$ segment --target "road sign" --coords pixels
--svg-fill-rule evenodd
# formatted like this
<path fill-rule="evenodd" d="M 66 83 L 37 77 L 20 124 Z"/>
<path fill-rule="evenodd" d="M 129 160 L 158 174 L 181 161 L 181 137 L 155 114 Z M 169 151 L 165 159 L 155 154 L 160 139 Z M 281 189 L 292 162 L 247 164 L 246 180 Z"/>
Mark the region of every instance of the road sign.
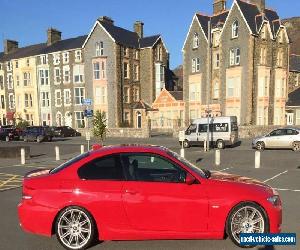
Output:
<path fill-rule="evenodd" d="M 91 136 L 90 133 L 91 132 L 86 132 L 86 140 L 89 141 L 90 141 Z"/>
<path fill-rule="evenodd" d="M 92 99 L 86 98 L 87 99 L 83 99 L 83 105 L 87 106 L 91 106 L 92 104 Z"/>
<path fill-rule="evenodd" d="M 88 118 L 94 117 L 93 116 L 93 110 L 86 109 L 85 111 L 84 109 L 84 116 Z"/>
<path fill-rule="evenodd" d="M 184 131 L 179 131 L 179 141 L 181 141 L 181 142 L 185 140 L 185 131 L 183 130 Z"/>

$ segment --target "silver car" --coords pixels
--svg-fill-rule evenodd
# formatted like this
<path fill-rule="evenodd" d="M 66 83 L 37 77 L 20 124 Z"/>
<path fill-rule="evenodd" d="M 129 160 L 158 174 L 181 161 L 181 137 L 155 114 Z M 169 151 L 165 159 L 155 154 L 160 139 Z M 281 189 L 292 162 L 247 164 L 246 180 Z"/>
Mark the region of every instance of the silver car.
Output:
<path fill-rule="evenodd" d="M 252 147 L 257 149 L 259 150 L 263 150 L 269 148 L 289 148 L 295 151 L 300 151 L 300 129 L 298 128 L 282 128 L 274 130 L 265 136 L 258 137 L 252 140 Z"/>

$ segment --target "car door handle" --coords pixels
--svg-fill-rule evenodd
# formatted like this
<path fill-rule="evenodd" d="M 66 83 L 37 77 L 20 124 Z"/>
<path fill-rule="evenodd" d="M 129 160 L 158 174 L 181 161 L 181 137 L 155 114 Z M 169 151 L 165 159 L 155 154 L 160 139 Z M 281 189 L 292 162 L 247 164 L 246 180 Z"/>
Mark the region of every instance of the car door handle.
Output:
<path fill-rule="evenodd" d="M 131 190 L 125 190 L 125 193 L 128 194 L 134 195 L 137 194 L 137 191 Z"/>

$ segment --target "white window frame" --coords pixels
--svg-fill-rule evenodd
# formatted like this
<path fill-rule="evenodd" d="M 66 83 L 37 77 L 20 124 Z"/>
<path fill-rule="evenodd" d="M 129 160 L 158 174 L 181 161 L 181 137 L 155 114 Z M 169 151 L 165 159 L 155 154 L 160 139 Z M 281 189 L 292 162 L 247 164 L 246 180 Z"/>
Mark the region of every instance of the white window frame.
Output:
<path fill-rule="evenodd" d="M 76 128 L 80 128 L 85 127 L 85 121 L 84 112 L 82 111 L 76 111 L 74 112 L 75 114 L 75 120 Z M 80 125 L 79 127 L 79 123 L 80 121 Z M 79 120 L 78 118 L 79 116 Z"/>
<path fill-rule="evenodd" d="M 195 49 L 199 47 L 199 36 L 197 32 L 195 32 L 193 38 L 193 49 Z"/>
<path fill-rule="evenodd" d="M 102 79 L 106 79 L 106 63 L 107 62 L 103 61 L 101 63 L 101 77 Z"/>
<path fill-rule="evenodd" d="M 75 50 L 75 62 L 81 62 L 82 60 L 82 51 L 80 50 Z"/>
<path fill-rule="evenodd" d="M 13 83 L 13 77 L 12 73 L 8 73 L 10 74 L 7 74 L 7 85 L 9 90 L 13 89 L 14 88 Z"/>
<path fill-rule="evenodd" d="M 73 66 L 73 78 L 74 84 L 79 83 L 84 83 L 84 66 L 80 64 L 78 64 Z"/>
<path fill-rule="evenodd" d="M 54 53 L 53 56 L 53 64 L 55 65 L 59 65 L 60 63 L 60 53 Z"/>
<path fill-rule="evenodd" d="M 215 80 L 214 82 L 213 89 L 213 99 L 219 99 L 220 97 L 220 86 L 219 81 Z"/>
<path fill-rule="evenodd" d="M 93 76 L 94 80 L 100 80 L 100 74 L 101 76 L 100 71 L 100 63 L 98 62 L 94 62 L 93 65 Z"/>
<path fill-rule="evenodd" d="M 61 82 L 61 71 L 60 67 L 55 67 L 54 70 L 54 84 L 60 84 Z"/>
<path fill-rule="evenodd" d="M 24 87 L 29 86 L 31 85 L 31 76 L 30 72 L 24 72 L 23 75 L 23 86 L 26 86 Z"/>
<path fill-rule="evenodd" d="M 42 91 L 41 94 L 41 107 L 46 108 L 46 107 L 50 107 L 50 93 L 47 91 Z"/>
<path fill-rule="evenodd" d="M 125 88 L 124 86 L 124 101 L 123 99 L 124 103 L 130 103 L 130 87 L 126 86 Z"/>
<path fill-rule="evenodd" d="M 64 52 L 62 53 L 63 59 L 63 64 L 68 64 L 69 62 L 69 52 Z"/>
<path fill-rule="evenodd" d="M 97 57 L 105 55 L 104 54 L 104 45 L 103 41 L 98 41 L 97 43 L 96 41 L 95 48 L 95 54 Z"/>
<path fill-rule="evenodd" d="M 189 101 L 194 101 L 201 102 L 201 84 L 199 83 L 190 83 L 189 86 Z"/>
<path fill-rule="evenodd" d="M 129 62 L 123 62 L 123 75 L 125 79 L 129 79 L 130 77 L 129 66 Z"/>
<path fill-rule="evenodd" d="M 232 25 L 232 38 L 238 38 L 239 34 L 239 24 L 238 20 L 235 20 Z"/>
<path fill-rule="evenodd" d="M 56 89 L 55 92 L 55 106 L 57 107 L 61 107 L 62 105 L 62 91 L 60 89 Z M 59 93 L 59 97 L 58 95 Z"/>
<path fill-rule="evenodd" d="M 215 61 L 214 59 L 215 63 L 214 65 L 215 69 L 219 69 L 220 67 L 220 54 L 221 53 L 217 52 L 215 54 Z"/>
<path fill-rule="evenodd" d="M 40 64 L 43 65 L 47 65 L 48 63 L 48 55 L 43 55 L 39 56 L 40 58 Z"/>
<path fill-rule="evenodd" d="M 295 113 L 296 113 L 295 125 L 300 125 L 300 109 L 296 109 Z"/>
<path fill-rule="evenodd" d="M 71 90 L 69 89 L 64 89 L 64 106 L 71 106 L 72 102 L 71 95 Z M 68 99 L 67 96 L 67 92 L 68 94 Z"/>
<path fill-rule="evenodd" d="M 13 93 L 9 93 L 8 98 L 9 109 L 14 109 L 15 108 L 15 104 L 14 95 Z"/>
<path fill-rule="evenodd" d="M 49 85 L 49 70 L 47 69 L 40 69 L 38 70 L 39 80 L 39 84 L 43 86 L 45 86 Z"/>
<path fill-rule="evenodd" d="M 139 65 L 138 64 L 134 64 L 134 75 L 133 73 L 134 77 L 134 81 L 138 81 L 139 79 Z"/>
<path fill-rule="evenodd" d="M 7 64 L 7 71 L 11 71 L 13 67 L 13 65 L 11 61 L 8 61 Z"/>
<path fill-rule="evenodd" d="M 82 105 L 83 105 L 83 100 L 85 97 L 85 88 L 83 87 L 75 87 L 74 90 L 74 102 L 75 106 Z M 81 95 L 77 95 L 76 90 L 80 90 L 79 93 Z"/>
<path fill-rule="evenodd" d="M 65 65 L 64 67 L 63 65 L 63 83 L 70 83 L 71 81 L 71 74 L 70 67 L 69 65 Z M 67 79 L 66 81 L 66 77 L 68 77 Z M 68 72 L 68 74 L 65 73 Z"/>

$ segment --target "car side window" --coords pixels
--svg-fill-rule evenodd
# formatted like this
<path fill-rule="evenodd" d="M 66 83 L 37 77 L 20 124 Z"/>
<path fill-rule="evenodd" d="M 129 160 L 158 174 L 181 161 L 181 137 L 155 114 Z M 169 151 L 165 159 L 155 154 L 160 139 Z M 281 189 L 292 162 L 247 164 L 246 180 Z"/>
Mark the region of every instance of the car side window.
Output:
<path fill-rule="evenodd" d="M 195 133 L 197 128 L 197 125 L 195 124 L 191 124 L 187 130 L 187 132 L 191 133 Z"/>
<path fill-rule="evenodd" d="M 295 130 L 291 129 L 287 129 L 287 135 L 297 135 L 300 133 Z"/>
<path fill-rule="evenodd" d="M 177 166 L 173 163 L 166 159 L 160 156 L 155 155 L 146 153 L 140 153 L 136 154 L 122 154 L 121 158 L 124 167 L 125 173 L 127 180 L 139 181 L 148 182 L 155 182 L 178 183 L 185 183 L 186 171 Z"/>
<path fill-rule="evenodd" d="M 276 129 L 278 130 L 274 130 L 274 131 L 270 133 L 270 136 L 281 136 L 286 135 L 286 130 L 282 129 Z"/>
<path fill-rule="evenodd" d="M 113 155 L 97 158 L 85 164 L 81 167 L 78 170 L 78 175 L 80 179 L 91 180 L 124 180 L 124 176 L 122 166 L 120 161 L 120 157 L 118 154 L 114 155 Z"/>

